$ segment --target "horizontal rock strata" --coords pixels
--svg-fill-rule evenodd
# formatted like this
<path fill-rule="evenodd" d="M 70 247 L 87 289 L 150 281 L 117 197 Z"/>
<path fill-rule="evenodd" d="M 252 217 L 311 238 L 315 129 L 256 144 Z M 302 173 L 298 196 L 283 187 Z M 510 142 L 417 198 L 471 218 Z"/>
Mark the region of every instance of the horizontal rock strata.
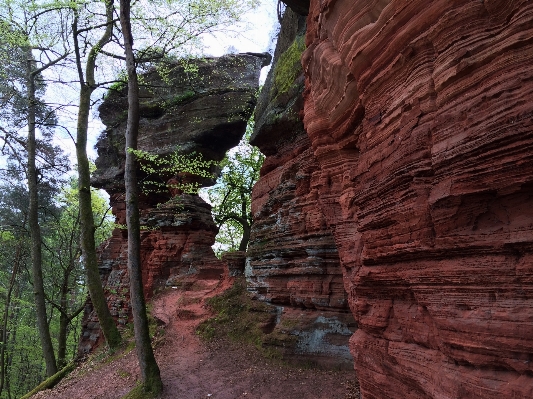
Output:
<path fill-rule="evenodd" d="M 527 0 L 492 1 L 312 0 L 302 63 L 306 78 L 304 123 L 321 171 L 316 185 L 323 214 L 332 229 L 343 269 L 349 304 L 359 328 L 350 341 L 363 398 L 533 398 L 533 172 L 533 4 Z"/>
<path fill-rule="evenodd" d="M 303 361 L 338 367 L 354 367 L 348 348 L 348 340 L 356 326 L 348 308 L 336 246 L 321 210 L 317 205 L 318 193 L 316 185 L 319 179 L 318 166 L 300 118 L 302 107 L 303 76 L 300 65 L 300 55 L 304 48 L 303 39 L 306 20 L 288 9 L 284 17 L 274 59 L 274 64 L 260 96 L 255 116 L 256 126 L 251 140 L 266 156 L 258 183 L 254 187 L 252 198 L 252 211 L 254 218 L 245 271 L 249 289 L 257 299 L 267 301 L 278 306 L 279 316 L 266 342 L 282 352 L 287 361 Z"/>

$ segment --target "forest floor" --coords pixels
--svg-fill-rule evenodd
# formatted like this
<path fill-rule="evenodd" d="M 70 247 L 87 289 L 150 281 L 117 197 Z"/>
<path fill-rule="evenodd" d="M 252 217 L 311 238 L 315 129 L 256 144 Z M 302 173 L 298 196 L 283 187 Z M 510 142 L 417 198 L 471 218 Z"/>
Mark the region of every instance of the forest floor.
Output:
<path fill-rule="evenodd" d="M 157 398 L 164 399 L 345 399 L 360 399 L 359 391 L 354 371 L 331 371 L 291 366 L 279 360 L 265 358 L 261 352 L 251 345 L 218 338 L 208 341 L 201 339 L 196 332 L 198 325 L 212 315 L 212 311 L 206 306 L 205 301 L 229 288 L 231 282 L 209 281 L 203 280 L 193 290 L 185 291 L 170 289 L 156 296 L 152 302 L 152 315 L 162 324 L 155 345 L 155 354 L 162 376 L 165 391 Z M 120 399 L 136 386 L 139 376 L 139 368 L 134 349 L 129 348 L 111 356 L 93 355 L 53 389 L 41 392 L 31 397 L 37 399 Z"/>

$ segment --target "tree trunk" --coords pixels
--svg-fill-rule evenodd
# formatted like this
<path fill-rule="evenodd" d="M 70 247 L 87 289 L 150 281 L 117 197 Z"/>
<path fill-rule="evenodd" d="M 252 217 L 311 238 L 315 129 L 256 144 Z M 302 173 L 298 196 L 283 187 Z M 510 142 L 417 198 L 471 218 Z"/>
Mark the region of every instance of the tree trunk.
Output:
<path fill-rule="evenodd" d="M 121 339 L 120 334 L 111 315 L 107 305 L 98 268 L 94 234 L 95 230 L 92 208 L 91 194 L 90 189 L 90 176 L 89 163 L 86 150 L 87 140 L 88 122 L 90 107 L 90 100 L 92 89 L 84 85 L 80 92 L 80 99 L 78 119 L 76 148 L 78 167 L 78 181 L 79 197 L 81 244 L 83 261 L 87 275 L 87 284 L 92 303 L 97 314 L 102 331 L 111 350 L 115 349 L 121 344 Z"/>
<path fill-rule="evenodd" d="M 75 262 L 77 262 L 77 256 L 74 256 L 71 251 L 71 254 L 68 265 L 63 271 L 60 299 L 59 307 L 56 305 L 60 313 L 60 317 L 58 337 L 58 352 L 57 361 L 59 370 L 63 369 L 67 364 L 66 358 L 67 348 L 67 343 L 69 331 L 69 326 L 72 320 L 80 314 L 84 308 L 84 304 L 69 314 L 69 305 L 68 303 L 71 274 L 75 268 Z M 73 252 L 78 255 L 79 249 Z M 72 247 L 72 239 L 71 241 L 71 249 Z"/>
<path fill-rule="evenodd" d="M 88 127 L 91 95 L 95 88 L 94 83 L 95 60 L 99 50 L 110 40 L 112 31 L 113 9 L 113 1 L 107 1 L 106 6 L 108 27 L 102 37 L 89 53 L 85 73 L 86 78 L 84 81 L 81 65 L 81 57 L 78 40 L 77 16 L 73 26 L 73 31 L 76 54 L 76 62 L 80 79 L 80 99 L 78 113 L 76 149 L 78 168 L 78 177 L 81 243 L 83 263 L 87 274 L 87 284 L 92 303 L 97 314 L 102 331 L 111 350 L 117 349 L 122 340 L 119 332 L 111 315 L 107 305 L 98 268 L 94 234 L 95 230 L 90 189 L 90 171 L 86 148 L 87 144 Z"/>
<path fill-rule="evenodd" d="M 143 389 L 148 392 L 159 393 L 162 389 L 162 382 L 160 376 L 160 371 L 154 356 L 151 344 L 143 290 L 141 265 L 140 246 L 141 246 L 138 198 L 136 156 L 131 150 L 137 149 L 137 142 L 139 123 L 139 89 L 134 56 L 132 47 L 133 43 L 130 20 L 130 0 L 120 0 L 120 19 L 124 40 L 128 80 L 128 115 L 126 133 L 126 154 L 125 177 L 126 201 L 126 213 L 128 232 L 128 270 L 130 282 L 131 301 L 134 323 L 136 347 L 140 367 Z"/>
<path fill-rule="evenodd" d="M 66 345 L 68 329 L 69 320 L 67 316 L 60 312 L 60 322 L 58 336 L 58 368 L 61 369 L 66 366 Z"/>
<path fill-rule="evenodd" d="M 239 251 L 241 251 L 245 252 L 247 249 L 248 244 L 250 239 L 251 229 L 250 225 L 247 223 L 243 223 L 245 224 L 242 224 L 243 231 L 243 235 L 239 246 Z"/>
<path fill-rule="evenodd" d="M 28 153 L 27 176 L 29 195 L 29 206 L 28 217 L 31 241 L 32 275 L 38 328 L 46 367 L 46 372 L 47 376 L 51 376 L 57 372 L 57 367 L 47 319 L 42 268 L 41 232 L 38 217 L 38 187 L 36 163 L 36 122 L 35 75 L 33 71 L 33 62 L 30 51 L 27 63 L 27 74 L 28 80 L 27 84 L 28 96 L 28 136 L 27 149 Z"/>
<path fill-rule="evenodd" d="M 69 323 L 74 316 L 68 316 L 69 306 L 68 301 L 71 275 L 75 267 L 80 251 L 80 247 L 74 247 L 74 242 L 76 242 L 76 230 L 79 230 L 79 211 L 78 211 L 76 223 L 74 225 L 69 237 L 69 256 L 68 263 L 65 268 L 61 258 L 57 259 L 63 270 L 59 306 L 60 317 L 58 337 L 58 357 L 57 361 L 59 370 L 63 369 L 66 365 L 66 359 L 68 332 Z"/>
<path fill-rule="evenodd" d="M 11 304 L 11 300 L 13 289 L 15 284 L 19 266 L 21 254 L 22 245 L 20 242 L 17 246 L 12 274 L 11 276 L 5 303 L 3 319 L 2 324 L 2 334 L 1 338 L 2 340 L 0 350 L 0 397 L 4 388 L 7 367 L 5 359 L 5 350 L 7 345 L 8 335 L 7 328 L 8 330 L 9 309 Z"/>
<path fill-rule="evenodd" d="M 62 370 L 61 369 L 66 366 L 66 345 L 68 329 L 68 325 L 70 321 L 68 314 L 68 305 L 67 301 L 68 291 L 68 286 L 71 268 L 72 263 L 70 262 L 66 269 L 64 269 L 63 274 L 63 279 L 61 288 L 59 309 L 60 313 L 59 327 L 58 336 L 58 355 L 57 357 L 58 369 Z"/>
<path fill-rule="evenodd" d="M 249 223 L 249 217 L 247 210 L 247 206 L 248 202 L 246 198 L 246 194 L 242 192 L 240 193 L 241 201 L 241 220 L 240 220 L 242 227 L 243 231 L 243 235 L 239 247 L 239 251 L 245 252 L 247 248 L 250 237 L 251 231 L 251 223 Z"/>

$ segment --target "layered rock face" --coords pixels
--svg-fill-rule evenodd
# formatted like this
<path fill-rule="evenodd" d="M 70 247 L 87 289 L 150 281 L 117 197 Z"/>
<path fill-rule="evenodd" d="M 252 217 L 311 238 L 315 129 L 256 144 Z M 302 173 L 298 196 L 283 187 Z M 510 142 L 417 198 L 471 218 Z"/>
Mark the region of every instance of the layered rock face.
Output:
<path fill-rule="evenodd" d="M 200 153 L 204 160 L 220 161 L 228 149 L 236 145 L 244 134 L 247 122 L 255 105 L 260 69 L 271 59 L 268 54 L 241 54 L 214 59 L 210 58 L 176 63 L 167 68 L 149 71 L 141 80 L 147 83 L 141 93 L 141 115 L 139 141 L 139 149 L 163 157 L 178 151 L 182 154 Z M 196 195 L 182 194 L 174 184 L 195 181 L 205 186 L 213 183 L 205 179 L 197 179 L 189 174 L 166 172 L 151 174 L 139 169 L 138 174 L 139 182 L 156 180 L 169 188 L 145 191 L 140 198 L 142 270 L 145 296 L 149 299 L 157 288 L 165 285 L 186 286 L 200 278 L 216 279 L 227 272 L 227 265 L 216 258 L 212 249 L 218 229 L 212 220 L 211 207 Z M 99 156 L 96 161 L 97 169 L 93 177 L 92 185 L 105 189 L 108 193 L 117 225 L 125 225 L 124 163 L 125 159 L 124 133 L 126 125 L 127 107 L 126 88 L 109 94 L 99 110 L 101 118 L 107 128 L 99 139 L 97 145 Z M 129 283 L 127 272 L 127 231 L 118 227 L 100 250 L 99 266 L 103 276 L 105 290 L 111 312 L 124 325 L 130 316 Z M 85 317 L 81 351 L 88 351 L 101 338 L 96 316 L 93 311 Z"/>
<path fill-rule="evenodd" d="M 533 3 L 525 0 L 458 1 L 386 0 L 311 0 L 306 38 L 307 47 L 302 59 L 306 80 L 304 123 L 320 170 L 314 184 L 322 212 L 333 233 L 343 269 L 349 304 L 359 327 L 350 341 L 363 398 L 533 398 L 533 181 Z"/>
<path fill-rule="evenodd" d="M 252 210 L 254 222 L 247 254 L 246 273 L 249 291 L 258 299 L 267 301 L 278 306 L 278 317 L 267 341 L 282 352 L 289 361 L 311 361 L 324 366 L 353 367 L 353 361 L 349 353 L 348 340 L 355 328 L 354 320 L 349 312 L 337 250 L 323 214 L 317 204 L 317 185 L 320 176 L 318 164 L 300 118 L 303 105 L 303 75 L 300 64 L 300 57 L 304 47 L 305 19 L 289 10 L 284 15 L 274 59 L 274 64 L 261 93 L 255 115 L 255 130 L 251 140 L 266 156 L 259 181 L 254 188 L 252 198 Z"/>

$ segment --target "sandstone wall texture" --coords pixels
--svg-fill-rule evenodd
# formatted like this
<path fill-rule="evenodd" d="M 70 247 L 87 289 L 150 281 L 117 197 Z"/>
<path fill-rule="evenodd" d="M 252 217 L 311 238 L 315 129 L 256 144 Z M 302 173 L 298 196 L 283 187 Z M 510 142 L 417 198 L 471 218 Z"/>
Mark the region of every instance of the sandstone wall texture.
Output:
<path fill-rule="evenodd" d="M 305 18 L 289 10 L 284 16 L 274 58 L 274 64 L 260 95 L 255 115 L 255 130 L 251 140 L 266 156 L 259 181 L 254 188 L 252 198 L 252 211 L 254 218 L 245 271 L 249 290 L 260 300 L 267 301 L 278 306 L 278 317 L 267 340 L 269 344 L 282 352 L 287 361 L 311 361 L 320 365 L 353 368 L 353 361 L 349 352 L 348 341 L 356 326 L 348 307 L 337 250 L 325 218 L 317 204 L 318 197 L 319 167 L 301 121 L 304 82 L 300 59 L 304 47 Z"/>
<path fill-rule="evenodd" d="M 311 0 L 302 65 L 305 73 L 304 123 L 319 168 L 312 180 L 321 210 L 334 237 L 348 293 L 348 303 L 359 326 L 350 343 L 363 398 L 533 398 L 533 2 L 525 0 L 433 0 Z"/>
<path fill-rule="evenodd" d="M 216 58 L 191 60 L 186 63 L 179 61 L 160 74 L 153 70 L 143 75 L 142 81 L 147 82 L 141 94 L 141 115 L 139 141 L 139 149 L 162 156 L 170 155 L 178 148 L 184 154 L 195 152 L 202 155 L 204 160 L 220 161 L 228 149 L 238 144 L 245 131 L 247 122 L 255 106 L 260 68 L 271 61 L 269 54 L 241 54 Z M 196 195 L 182 194 L 171 184 L 168 189 L 144 192 L 140 199 L 141 227 L 141 250 L 144 293 L 147 298 L 151 297 L 156 289 L 165 286 L 188 286 L 198 279 L 219 277 L 227 271 L 227 264 L 216 258 L 212 249 L 218 229 L 212 219 L 211 206 Z M 124 133 L 126 125 L 127 107 L 126 88 L 120 88 L 115 92 L 111 92 L 99 108 L 101 119 L 107 127 L 97 142 L 98 156 L 96 163 L 97 168 L 92 180 L 94 186 L 105 189 L 108 193 L 117 225 L 125 225 L 124 163 L 125 159 Z M 100 247 L 99 265 L 108 302 L 112 313 L 121 324 L 125 324 L 131 316 L 127 267 L 127 231 L 123 227 L 115 229 L 111 238 Z M 80 351 L 87 352 L 102 339 L 97 319 L 89 302 L 84 320 Z M 166 173 L 151 175 L 139 170 L 139 181 L 156 181 L 172 184 L 178 181 L 195 181 L 190 175 Z M 199 183 L 206 185 L 215 183 L 201 178 Z"/>

